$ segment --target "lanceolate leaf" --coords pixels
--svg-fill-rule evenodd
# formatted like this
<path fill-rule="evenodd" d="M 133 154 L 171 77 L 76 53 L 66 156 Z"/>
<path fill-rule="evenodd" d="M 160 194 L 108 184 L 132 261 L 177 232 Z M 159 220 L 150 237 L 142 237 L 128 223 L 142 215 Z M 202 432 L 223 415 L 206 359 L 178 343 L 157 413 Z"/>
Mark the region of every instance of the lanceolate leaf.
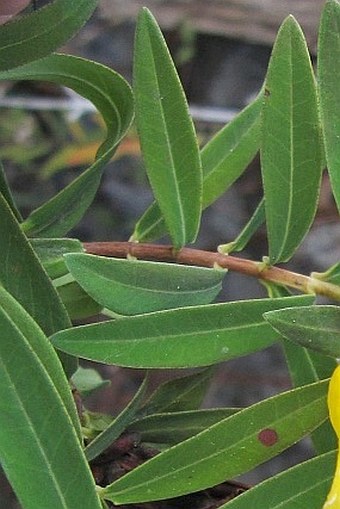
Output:
<path fill-rule="evenodd" d="M 73 398 L 71 395 L 70 388 L 59 360 L 52 346 L 40 328 L 32 318 L 4 288 L 0 285 L 0 306 L 3 313 L 10 317 L 13 324 L 24 337 L 27 343 L 48 373 L 50 378 L 59 394 L 68 412 L 80 439 L 81 439 L 80 425 Z M 1 333 L 0 342 L 6 338 Z"/>
<path fill-rule="evenodd" d="M 58 278 L 67 274 L 68 270 L 63 257 L 66 253 L 83 252 L 84 250 L 80 240 L 67 238 L 61 239 L 42 239 L 38 238 L 36 239 L 31 239 L 30 242 L 32 247 L 50 278 L 53 279 Z"/>
<path fill-rule="evenodd" d="M 265 206 L 264 199 L 262 199 L 248 222 L 240 233 L 235 240 L 227 244 L 221 245 L 218 247 L 218 251 L 222 253 L 227 254 L 243 250 L 246 246 L 255 233 L 265 221 Z"/>
<path fill-rule="evenodd" d="M 18 223 L 5 200 L 0 193 L 0 221 L 1 225 L 0 232 L 0 282 L 9 293 L 19 302 L 38 324 L 47 336 L 55 332 L 71 325 L 66 311 L 57 293 L 26 238 L 22 232 Z M 63 357 L 63 362 L 67 372 L 70 376 L 76 368 L 76 362 L 72 359 Z"/>
<path fill-rule="evenodd" d="M 320 280 L 325 281 L 332 283 L 336 285 L 340 285 L 340 263 L 338 262 L 332 266 L 325 272 L 322 273 L 314 272 L 310 275 L 313 277 Z"/>
<path fill-rule="evenodd" d="M 71 254 L 65 256 L 67 265 L 72 275 L 90 296 L 104 307 L 119 314 L 130 315 L 177 307 L 210 303 L 221 290 L 225 271 L 221 271 L 173 264 L 118 259 L 82 254 Z"/>
<path fill-rule="evenodd" d="M 75 34 L 83 25 L 91 15 L 97 4 L 97 0 L 77 0 L 75 3 L 68 0 L 55 0 L 45 7 L 35 12 L 12 21 L 0 27 L 0 71 L 10 69 L 32 61 L 37 60 L 48 55 L 57 49 Z"/>
<path fill-rule="evenodd" d="M 204 209 L 222 195 L 243 172 L 256 154 L 260 145 L 261 111 L 261 102 L 263 98 L 262 92 L 257 99 L 238 115 L 214 136 L 201 151 L 203 175 L 203 185 L 202 208 Z M 138 222 L 135 228 L 133 238 L 139 241 L 150 241 L 161 237 L 166 233 L 166 229 L 162 214 L 157 204 L 153 203 Z"/>
<path fill-rule="evenodd" d="M 154 414 L 133 422 L 128 428 L 130 432 L 137 432 L 143 441 L 147 442 L 163 444 L 174 444 L 183 441 L 188 438 L 199 433 L 214 424 L 236 413 L 241 409 L 235 408 L 224 408 L 220 409 L 210 409 Z"/>
<path fill-rule="evenodd" d="M 58 293 L 69 315 L 72 320 L 82 319 L 99 314 L 102 310 L 102 306 L 95 301 L 74 281 L 65 285 L 57 287 Z"/>
<path fill-rule="evenodd" d="M 10 189 L 7 180 L 2 163 L 0 161 L 0 191 L 10 207 L 14 215 L 18 221 L 22 220 L 20 213 L 17 208 L 15 203 Z"/>
<path fill-rule="evenodd" d="M 301 30 L 294 18 L 290 16 L 285 21 L 279 31 L 270 62 L 265 87 L 262 151 L 261 153 L 269 247 L 270 262 L 275 263 L 288 260 L 302 241 L 310 226 L 315 214 L 319 192 L 322 164 L 322 147 L 314 76 L 305 40 Z"/>
<path fill-rule="evenodd" d="M 255 101 L 247 107 L 209 141 L 203 148 L 201 152 L 202 164 L 204 174 L 203 191 L 203 207 L 205 208 L 212 203 L 227 189 L 231 186 L 238 177 L 242 174 L 254 157 L 259 149 L 261 133 L 261 114 L 263 98 L 263 93 L 261 92 Z"/>
<path fill-rule="evenodd" d="M 124 366 L 144 368 L 196 367 L 210 365 L 259 350 L 268 346 L 277 340 L 279 336 L 262 318 L 264 312 L 274 309 L 313 302 L 309 296 L 280 299 L 268 299 L 218 304 L 177 309 L 124 318 L 98 324 L 78 327 L 55 334 L 52 339 L 55 346 L 68 353 L 97 361 Z"/>
<path fill-rule="evenodd" d="M 198 145 L 192 121 L 180 82 L 163 37 L 155 19 L 145 7 L 140 13 L 137 25 L 134 67 L 134 78 L 136 101 L 137 123 L 140 136 L 141 146 L 148 176 L 156 198 L 164 217 L 169 232 L 175 246 L 180 247 L 195 240 L 200 222 L 201 208 L 202 174 Z"/>
<path fill-rule="evenodd" d="M 148 380 L 146 376 L 143 383 L 129 404 L 124 409 L 109 425 L 104 431 L 91 441 L 89 445 L 85 449 L 85 455 L 89 462 L 100 454 L 113 443 L 133 420 L 141 404 L 146 392 Z"/>
<path fill-rule="evenodd" d="M 317 381 L 331 376 L 336 366 L 336 362 L 328 357 L 324 356 L 288 341 L 284 341 L 283 346 L 293 385 L 296 387 Z M 319 454 L 335 449 L 337 445 L 336 437 L 331 428 L 330 422 L 328 420 L 313 432 L 311 437 L 315 450 Z"/>
<path fill-rule="evenodd" d="M 265 313 L 264 317 L 282 336 L 305 347 L 310 348 L 330 357 L 340 358 L 340 308 L 337 306 L 329 306 L 322 305 L 318 306 L 308 307 L 303 306 L 296 309 L 288 309 Z"/>
<path fill-rule="evenodd" d="M 327 166 L 330 175 L 331 183 L 334 195 L 338 208 L 340 209 L 340 178 L 339 174 L 340 154 L 339 138 L 340 136 L 340 91 L 339 87 L 340 71 L 339 66 L 334 64 L 340 60 L 340 3 L 336 0 L 328 0 L 323 11 L 320 26 L 318 56 L 318 70 L 320 101 L 322 122 L 323 128 Z"/>
<path fill-rule="evenodd" d="M 48 346 L 42 334 L 36 334 L 36 327 L 23 310 L 13 299 L 7 298 L 2 290 L 0 309 L 0 327 L 1 331 L 0 346 L 0 453 L 1 464 L 24 509 L 53 508 L 73 509 L 80 506 L 85 509 L 100 509 L 101 505 L 96 494 L 93 478 L 87 464 L 70 415 L 65 406 L 71 404 L 66 399 L 67 382 L 62 380 L 62 373 L 51 353 L 47 351 Z M 32 346 L 39 351 L 39 355 L 35 353 Z"/>
<path fill-rule="evenodd" d="M 326 395 L 328 382 L 324 381 L 287 392 L 261 402 L 237 413 L 230 417 L 221 421 L 195 436 L 167 450 L 104 489 L 103 497 L 117 504 L 122 504 L 155 500 L 173 497 L 212 486 L 246 472 L 276 455 L 307 434 L 324 421 L 327 417 Z"/>
<path fill-rule="evenodd" d="M 326 498 L 328 490 L 330 486 L 335 467 L 336 453 L 333 451 L 317 457 L 289 469 L 278 475 L 263 482 L 219 508 L 220 509 L 247 509 L 251 508 L 272 509 L 290 509 L 297 508 L 320 509 Z"/>
<path fill-rule="evenodd" d="M 214 372 L 214 368 L 208 368 L 200 372 L 170 380 L 160 385 L 143 406 L 138 413 L 139 417 L 157 413 L 172 412 L 187 410 L 195 410 L 200 406 L 204 397 Z"/>
<path fill-rule="evenodd" d="M 49 237 L 63 236 L 79 221 L 91 203 L 98 187 L 104 166 L 112 156 L 119 142 L 126 132 L 131 122 L 133 115 L 133 102 L 131 89 L 125 80 L 119 75 L 110 69 L 100 64 L 72 56 L 56 54 L 8 72 L 0 73 L 0 79 L 20 79 L 43 80 L 55 82 L 71 88 L 92 102 L 103 116 L 107 129 L 107 135 L 106 139 L 99 149 L 96 162 L 62 191 L 48 202 L 33 212 L 22 225 L 26 234 L 30 236 Z"/>

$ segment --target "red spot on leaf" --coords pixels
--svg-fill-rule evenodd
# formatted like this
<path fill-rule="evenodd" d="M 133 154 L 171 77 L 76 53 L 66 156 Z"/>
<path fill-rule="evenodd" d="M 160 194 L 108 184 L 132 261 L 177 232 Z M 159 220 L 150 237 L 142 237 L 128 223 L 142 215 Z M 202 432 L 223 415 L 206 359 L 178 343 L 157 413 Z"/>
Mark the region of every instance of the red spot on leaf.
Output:
<path fill-rule="evenodd" d="M 276 443 L 277 443 L 279 438 L 277 432 L 273 429 L 268 428 L 261 430 L 258 435 L 258 439 L 264 446 L 268 447 L 272 446 Z"/>

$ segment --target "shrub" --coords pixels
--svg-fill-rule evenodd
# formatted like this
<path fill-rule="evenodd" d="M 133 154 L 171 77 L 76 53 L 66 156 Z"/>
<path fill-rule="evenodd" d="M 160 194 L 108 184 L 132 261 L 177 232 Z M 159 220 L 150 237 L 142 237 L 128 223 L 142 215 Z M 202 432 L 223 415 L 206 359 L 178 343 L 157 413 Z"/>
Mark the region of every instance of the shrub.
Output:
<path fill-rule="evenodd" d="M 221 499 L 221 509 L 297 507 L 321 509 L 330 486 L 336 458 L 336 439 L 328 421 L 327 397 L 328 381 L 339 357 L 339 311 L 336 305 L 315 305 L 315 295 L 324 295 L 337 302 L 340 298 L 340 265 L 306 277 L 276 266 L 290 260 L 307 233 L 316 214 L 322 171 L 327 163 L 335 201 L 340 206 L 339 152 L 340 106 L 340 5 L 337 0 L 327 0 L 321 19 L 316 82 L 304 36 L 296 20 L 290 16 L 282 23 L 272 52 L 265 83 L 258 97 L 200 150 L 180 82 L 158 25 L 147 8 L 140 11 L 136 33 L 133 92 L 122 76 L 95 62 L 52 52 L 82 26 L 96 7 L 96 0 L 56 0 L 44 8 L 3 25 L 0 30 L 0 78 L 4 80 L 48 80 L 71 88 L 94 103 L 106 123 L 107 133 L 92 165 L 57 195 L 23 219 L 9 189 L 3 168 L 0 173 L 0 407 L 0 461 L 24 509 L 88 509 L 171 499 L 210 488 L 249 471 L 311 433 L 316 457 L 279 474 L 234 498 Z M 90 205 L 99 186 L 103 170 L 130 126 L 135 112 L 142 152 L 155 200 L 137 224 L 129 242 L 87 243 L 63 237 L 75 226 Z M 294 388 L 244 409 L 198 409 L 212 375 L 211 366 L 264 348 L 281 340 Z M 238 238 L 210 253 L 185 247 L 196 240 L 202 214 L 243 172 L 260 149 L 264 197 Z M 94 371 L 78 367 L 78 358 L 149 370 L 163 368 L 199 368 L 194 374 L 163 384 L 147 399 L 148 375 L 129 405 L 115 419 L 93 414 L 81 406 L 78 413 L 73 397 L 74 387 L 89 393 L 104 383 Z M 213 304 L 228 268 L 258 278 L 266 284 L 269 298 Z M 262 223 L 266 222 L 269 255 L 260 262 L 229 255 L 242 250 Z M 335 429 L 339 434 L 339 371 L 335 370 L 329 390 L 329 413 Z M 138 466 L 122 477 L 112 471 L 114 458 L 139 449 Z M 72 319 L 89 317 L 100 312 L 104 320 L 90 325 L 72 326 Z M 326 507 L 339 507 L 338 470 Z M 152 244 L 167 233 L 171 244 Z"/>

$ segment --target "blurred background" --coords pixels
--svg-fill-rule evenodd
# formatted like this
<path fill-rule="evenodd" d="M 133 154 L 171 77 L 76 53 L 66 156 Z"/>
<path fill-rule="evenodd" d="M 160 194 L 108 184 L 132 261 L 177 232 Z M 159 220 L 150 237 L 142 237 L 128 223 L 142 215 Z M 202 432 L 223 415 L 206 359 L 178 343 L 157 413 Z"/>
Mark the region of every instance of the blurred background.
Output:
<path fill-rule="evenodd" d="M 280 24 L 288 14 L 293 14 L 303 27 L 314 63 L 316 51 L 318 23 L 324 0 L 183 0 L 100 0 L 97 11 L 85 28 L 61 50 L 98 61 L 116 70 L 131 83 L 134 32 L 136 16 L 141 6 L 147 6 L 156 17 L 165 35 L 185 89 L 201 144 L 206 141 L 256 96 L 263 82 L 273 42 Z M 19 206 L 24 216 L 61 189 L 92 162 L 103 135 L 103 123 L 89 104 L 70 91 L 45 83 L 0 83 L 0 107 L 2 120 L 0 124 L 0 155 Z M 69 234 L 83 241 L 106 240 L 129 240 L 134 224 L 152 200 L 140 153 L 135 126 L 121 145 L 113 161 L 108 165 L 96 200 L 78 227 Z M 281 349 L 279 345 L 261 352 L 220 366 L 205 400 L 204 406 L 245 406 L 288 388 L 290 384 Z M 217 244 L 233 241 L 261 199 L 260 165 L 257 157 L 235 185 L 204 213 L 201 231 L 196 246 L 202 249 L 216 250 Z M 328 179 L 324 176 L 318 214 L 312 230 L 288 267 L 299 272 L 323 271 L 340 259 L 340 229 L 337 212 L 330 191 Z M 91 408 L 115 414 L 128 402 L 144 375 L 137 371 L 108 367 L 103 370 L 104 376 L 112 380 L 111 386 L 88 402 Z M 263 466 L 243 478 L 246 482 L 254 483 L 308 457 L 311 453 L 308 440 Z M 266 296 L 265 290 L 256 280 L 229 273 L 220 300 L 233 300 Z M 265 231 L 261 229 L 241 256 L 259 260 L 267 253 Z M 0 495 L 0 508 L 10 508 L 12 496 L 5 488 Z M 169 373 L 156 373 L 155 384 L 167 377 Z M 48 2 L 36 1 L 38 7 Z"/>

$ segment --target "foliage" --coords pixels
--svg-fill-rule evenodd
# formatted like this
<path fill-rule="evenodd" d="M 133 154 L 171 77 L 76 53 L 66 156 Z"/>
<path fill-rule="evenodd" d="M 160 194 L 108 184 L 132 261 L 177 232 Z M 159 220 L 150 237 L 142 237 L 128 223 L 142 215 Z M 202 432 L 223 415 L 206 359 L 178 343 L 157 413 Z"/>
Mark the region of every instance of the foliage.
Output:
<path fill-rule="evenodd" d="M 9 188 L 4 168 L 0 167 L 0 462 L 24 509 L 92 509 L 168 499 L 203 490 L 251 470 L 311 433 L 316 457 L 266 481 L 231 500 L 223 500 L 221 508 L 321 508 L 330 488 L 336 455 L 336 437 L 329 424 L 328 413 L 337 435 L 339 431 L 339 372 L 335 369 L 327 399 L 328 381 L 339 357 L 340 316 L 337 305 L 313 305 L 316 293 L 340 301 L 339 263 L 322 274 L 300 275 L 274 266 L 290 260 L 307 234 L 316 213 L 322 171 L 326 160 L 336 204 L 340 202 L 339 160 L 340 114 L 339 98 L 340 2 L 327 0 L 320 25 L 317 81 L 314 74 L 305 40 L 298 22 L 290 16 L 283 22 L 274 45 L 263 90 L 254 101 L 200 150 L 182 86 L 156 20 L 147 9 L 141 9 L 136 30 L 133 90 L 121 76 L 101 64 L 53 52 L 82 26 L 96 6 L 96 0 L 73 1 L 55 0 L 44 8 L 0 26 L 0 79 L 5 80 L 48 80 L 71 88 L 94 104 L 106 123 L 106 138 L 98 148 L 93 164 L 61 192 L 23 219 Z M 62 238 L 77 224 L 93 200 L 105 166 L 132 124 L 134 109 L 145 164 L 155 200 L 137 224 L 131 238 L 139 242 L 83 244 L 77 239 Z M 232 408 L 203 410 L 199 408 L 217 363 L 266 348 L 274 342 L 282 342 L 294 388 L 243 409 Z M 243 172 L 260 149 L 264 197 L 239 236 L 211 253 L 185 247 L 196 238 L 203 210 L 218 199 Z M 84 396 L 107 384 L 94 370 L 78 367 L 78 358 L 124 367 L 147 368 L 199 368 L 193 374 L 165 383 L 146 399 L 150 381 L 148 375 L 128 406 L 115 419 L 77 408 L 71 392 L 74 384 Z M 153 447 L 152 457 L 119 479 L 95 484 L 95 460 L 134 438 Z M 268 291 L 268 298 L 214 304 L 228 268 L 262 279 Z M 228 256 L 230 252 L 242 250 L 265 220 L 267 228 L 269 255 L 260 262 Z M 340 508 L 338 471 L 325 507 Z M 101 313 L 102 320 L 90 325 L 73 325 L 74 320 Z M 138 244 L 165 236 L 170 236 L 171 245 Z M 308 295 L 291 295 L 289 287 Z"/>

